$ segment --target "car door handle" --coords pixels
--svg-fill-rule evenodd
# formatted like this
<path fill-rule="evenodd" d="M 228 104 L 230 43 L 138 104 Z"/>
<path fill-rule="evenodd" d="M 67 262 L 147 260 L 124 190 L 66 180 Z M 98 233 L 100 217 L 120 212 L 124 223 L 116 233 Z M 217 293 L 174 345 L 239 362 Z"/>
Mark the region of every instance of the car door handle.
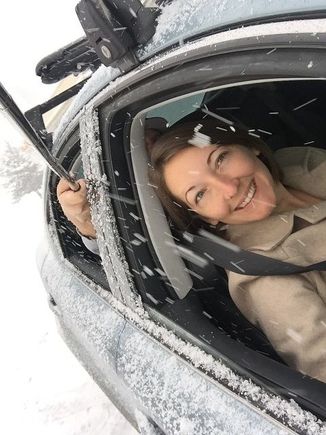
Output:
<path fill-rule="evenodd" d="M 49 307 L 51 310 L 55 315 L 60 317 L 61 315 L 61 313 L 56 302 L 51 294 L 49 294 L 48 297 L 48 303 Z"/>

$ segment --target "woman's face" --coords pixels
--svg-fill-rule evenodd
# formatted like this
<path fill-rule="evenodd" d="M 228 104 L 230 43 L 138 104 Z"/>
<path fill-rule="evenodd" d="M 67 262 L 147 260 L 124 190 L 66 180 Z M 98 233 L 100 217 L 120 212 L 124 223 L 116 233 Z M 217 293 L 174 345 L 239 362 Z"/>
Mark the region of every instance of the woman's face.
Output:
<path fill-rule="evenodd" d="M 207 221 L 215 225 L 219 222 L 227 224 L 243 224 L 263 219 L 269 216 L 276 206 L 276 185 L 268 169 L 257 156 L 259 152 L 240 145 L 211 145 L 203 147 L 192 146 L 182 150 L 168 161 L 164 169 L 164 176 L 167 187 L 177 200 L 181 201 Z"/>

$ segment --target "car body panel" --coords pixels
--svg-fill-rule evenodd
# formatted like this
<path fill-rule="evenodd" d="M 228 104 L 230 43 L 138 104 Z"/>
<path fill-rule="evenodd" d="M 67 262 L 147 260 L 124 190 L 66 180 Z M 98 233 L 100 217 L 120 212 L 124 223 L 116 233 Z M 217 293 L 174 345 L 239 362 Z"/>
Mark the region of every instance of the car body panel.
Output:
<path fill-rule="evenodd" d="M 173 435 L 192 434 L 204 435 L 209 434 L 248 434 L 270 435 L 279 434 L 282 430 L 286 433 L 293 433 L 283 426 L 269 419 L 263 414 L 255 409 L 247 402 L 243 401 L 221 385 L 212 381 L 176 355 L 160 346 L 148 336 L 139 332 L 137 328 L 128 322 L 121 336 L 117 358 L 117 369 L 120 376 L 134 395 L 136 404 L 143 409 L 147 410 L 150 416 L 164 433 Z"/>
<path fill-rule="evenodd" d="M 118 343 L 126 322 L 123 316 L 114 309 L 103 297 L 107 291 L 100 288 L 88 280 L 67 261 L 62 256 L 61 251 L 52 246 L 56 236 L 51 236 L 43 244 L 43 248 L 47 253 L 40 271 L 42 280 L 48 294 L 50 308 L 54 312 L 59 331 L 66 344 L 105 393 L 115 405 L 125 416 L 131 424 L 137 427 L 134 411 L 135 407 L 128 390 L 124 385 L 116 370 L 116 357 L 118 350 Z"/>
<path fill-rule="evenodd" d="M 124 327 L 125 321 L 121 316 L 117 315 L 108 304 L 85 284 L 84 277 L 78 280 L 78 274 L 75 269 L 73 274 L 68 270 L 73 268 L 67 260 L 63 259 L 60 261 L 57 254 L 50 250 L 42 266 L 41 274 L 50 297 L 52 297 L 56 305 L 56 313 L 61 324 L 75 335 L 81 343 L 87 342 L 88 349 L 91 342 L 95 356 L 100 354 L 105 358 L 103 362 L 115 368 L 115 352 L 116 352 L 120 334 Z"/>
<path fill-rule="evenodd" d="M 48 293 L 56 302 L 56 310 L 54 310 L 61 334 L 68 346 L 111 400 L 133 425 L 137 428 L 137 416 L 135 410 L 139 410 L 153 421 L 167 433 L 176 434 L 180 423 L 192 433 L 237 433 L 241 427 L 250 435 L 255 427 L 256 434 L 293 433 L 291 427 L 303 433 L 318 435 L 323 433 L 323 424 L 311 414 L 303 411 L 295 404 L 273 395 L 233 372 L 226 366 L 201 350 L 180 339 L 167 329 L 157 324 L 146 316 L 141 316 L 116 299 L 107 291 L 87 279 L 63 257 L 60 251 L 53 246 L 57 240 L 53 232 L 53 222 L 50 226 L 50 244 L 41 271 L 41 276 Z M 264 405 L 277 419 L 272 419 L 258 407 L 253 407 L 253 401 Z M 204 374 L 212 372 L 221 379 L 221 383 L 211 379 Z M 285 427 L 279 422 L 278 417 L 286 422 Z M 195 408 L 190 414 L 188 405 Z M 237 395 L 242 389 L 243 399 Z M 229 384 L 228 389 L 224 385 L 226 379 Z M 194 403 L 188 402 L 190 396 Z"/>

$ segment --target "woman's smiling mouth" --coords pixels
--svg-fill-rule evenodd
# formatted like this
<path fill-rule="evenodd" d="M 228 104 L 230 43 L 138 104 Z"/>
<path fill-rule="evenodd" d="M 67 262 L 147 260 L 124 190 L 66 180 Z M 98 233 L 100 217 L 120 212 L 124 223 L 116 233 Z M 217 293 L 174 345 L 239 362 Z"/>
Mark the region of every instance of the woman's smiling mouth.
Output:
<path fill-rule="evenodd" d="M 252 200 L 256 192 L 256 188 L 257 188 L 255 181 L 252 181 L 250 184 L 246 197 L 243 200 L 236 208 L 235 210 L 241 210 L 245 208 Z"/>

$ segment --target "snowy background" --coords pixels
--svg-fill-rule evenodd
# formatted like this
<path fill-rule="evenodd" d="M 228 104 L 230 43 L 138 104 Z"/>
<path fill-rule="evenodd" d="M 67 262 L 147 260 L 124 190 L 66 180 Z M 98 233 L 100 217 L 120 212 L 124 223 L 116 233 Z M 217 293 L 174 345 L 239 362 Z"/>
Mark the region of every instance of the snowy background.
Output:
<path fill-rule="evenodd" d="M 4 118 L 0 116 L 0 172 L 5 177 L 0 180 L 1 275 L 2 299 L 0 309 L 0 334 L 2 348 L 1 369 L 1 405 L 2 413 L 0 432 L 8 435 L 27 434 L 58 435 L 89 434 L 93 435 L 132 434 L 137 433 L 116 409 L 79 364 L 58 335 L 53 316 L 47 305 L 46 295 L 37 271 L 35 258 L 37 246 L 43 233 L 42 201 L 36 192 L 22 196 L 5 188 L 9 176 L 11 190 L 15 187 L 18 174 L 8 170 L 5 155 L 9 148 L 18 155 L 22 156 L 20 170 L 31 169 L 36 160 L 31 151 L 23 145 L 24 140 Z M 34 73 L 35 66 L 41 58 L 82 35 L 82 30 L 74 12 L 75 0 L 59 0 L 55 2 L 34 0 L 26 2 L 7 2 L 2 12 L 2 22 L 0 28 L 1 54 L 1 81 L 22 109 L 26 110 L 50 97 L 56 85 L 43 85 Z M 22 165 L 25 158 L 28 164 Z"/>

